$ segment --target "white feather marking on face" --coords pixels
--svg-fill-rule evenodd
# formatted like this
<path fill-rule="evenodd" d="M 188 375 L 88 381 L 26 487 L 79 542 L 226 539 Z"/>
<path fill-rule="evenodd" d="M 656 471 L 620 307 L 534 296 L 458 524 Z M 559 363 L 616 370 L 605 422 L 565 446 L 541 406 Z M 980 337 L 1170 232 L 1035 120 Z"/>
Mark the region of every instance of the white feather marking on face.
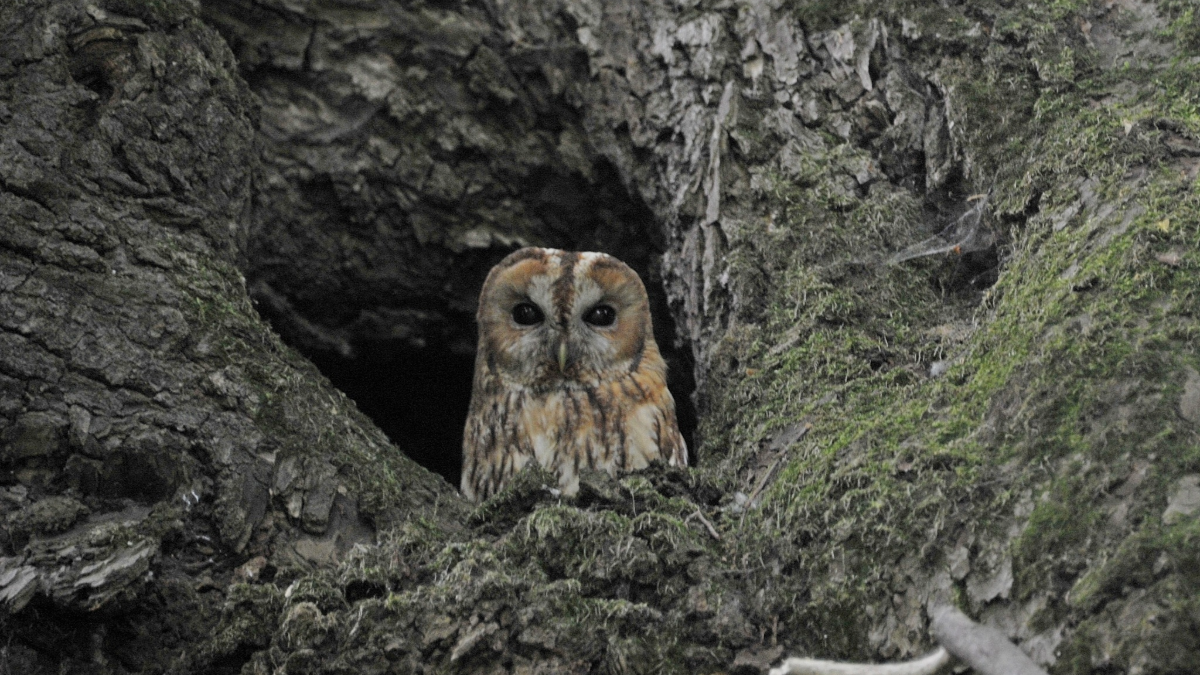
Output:
<path fill-rule="evenodd" d="M 572 309 L 571 331 L 579 336 L 580 346 L 595 357 L 609 361 L 612 357 L 616 346 L 605 336 L 615 331 L 617 325 L 605 328 L 596 328 L 585 323 L 582 318 L 588 310 L 604 299 L 605 291 L 590 277 L 576 280 L 576 300 Z"/>
<path fill-rule="evenodd" d="M 576 277 L 575 284 L 575 293 L 574 316 L 579 317 L 585 311 L 604 298 L 605 291 L 594 280 L 588 277 Z"/>
<path fill-rule="evenodd" d="M 526 289 L 529 299 L 537 305 L 548 318 L 553 316 L 554 307 L 553 302 L 553 296 L 551 287 L 553 278 L 558 275 L 558 268 L 556 264 L 548 272 L 531 277 Z"/>
<path fill-rule="evenodd" d="M 578 316 L 604 297 L 604 291 L 591 276 L 591 270 L 594 263 L 599 260 L 610 257 L 605 254 L 594 252 L 581 253 L 578 261 L 575 266 L 574 279 L 574 305 L 575 315 Z"/>

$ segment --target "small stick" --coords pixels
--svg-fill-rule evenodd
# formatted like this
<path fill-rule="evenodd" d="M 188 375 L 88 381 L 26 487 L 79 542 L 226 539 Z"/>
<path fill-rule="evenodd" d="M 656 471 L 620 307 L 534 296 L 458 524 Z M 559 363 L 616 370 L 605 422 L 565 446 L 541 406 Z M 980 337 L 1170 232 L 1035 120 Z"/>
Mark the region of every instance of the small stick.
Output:
<path fill-rule="evenodd" d="M 868 664 L 839 662 L 802 658 L 789 658 L 778 667 L 771 670 L 769 675 L 931 675 L 946 666 L 950 661 L 950 657 L 945 648 L 938 649 L 919 660 L 888 664 Z"/>
<path fill-rule="evenodd" d="M 745 507 L 739 520 L 739 529 L 743 526 L 746 514 L 753 506 L 754 501 L 764 489 L 769 481 L 786 456 L 786 447 L 783 454 L 776 458 L 767 471 L 757 483 L 745 503 Z M 806 423 L 796 438 L 790 442 L 793 443 L 800 440 L 811 430 L 813 425 L 810 423 Z"/>
<path fill-rule="evenodd" d="M 980 675 L 1047 675 L 1045 671 L 996 629 L 978 624 L 953 606 L 945 605 L 929 609 L 932 618 L 930 630 L 933 636 L 942 645 L 937 650 L 918 660 L 889 664 L 859 664 L 790 657 L 778 667 L 770 671 L 770 675 L 932 675 L 947 665 L 953 656 L 967 665 Z"/>
<path fill-rule="evenodd" d="M 696 511 L 685 519 L 685 523 L 690 521 L 693 518 L 698 518 L 705 527 L 710 535 L 716 540 L 721 540 L 721 537 L 719 533 L 711 523 L 702 513 L 698 508 Z"/>

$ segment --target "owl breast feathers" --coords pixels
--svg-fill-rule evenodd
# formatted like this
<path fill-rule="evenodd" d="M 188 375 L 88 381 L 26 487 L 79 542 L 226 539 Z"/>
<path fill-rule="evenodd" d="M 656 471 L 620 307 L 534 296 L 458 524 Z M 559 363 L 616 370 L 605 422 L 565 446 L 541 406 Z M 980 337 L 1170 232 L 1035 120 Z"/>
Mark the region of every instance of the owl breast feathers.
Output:
<path fill-rule="evenodd" d="M 646 291 L 638 275 L 624 263 L 606 254 L 526 247 L 509 255 L 491 270 L 481 292 L 477 316 L 479 337 L 470 410 L 465 428 L 461 490 L 469 498 L 479 502 L 495 494 L 531 460 L 556 473 L 564 494 L 575 494 L 581 468 L 602 469 L 612 474 L 641 468 L 658 459 L 675 466 L 687 466 L 687 447 L 677 427 L 674 401 L 666 385 L 666 366 L 654 341 Z"/>

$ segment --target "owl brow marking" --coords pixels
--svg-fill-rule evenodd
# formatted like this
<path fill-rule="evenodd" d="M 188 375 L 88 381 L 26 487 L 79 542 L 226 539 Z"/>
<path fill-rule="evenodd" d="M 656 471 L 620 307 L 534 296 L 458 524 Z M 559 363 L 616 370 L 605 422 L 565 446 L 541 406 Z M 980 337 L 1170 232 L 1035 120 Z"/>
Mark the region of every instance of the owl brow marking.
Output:
<path fill-rule="evenodd" d="M 573 303 L 575 268 L 580 258 L 580 254 L 576 252 L 561 252 L 559 256 L 560 276 L 553 282 L 552 289 L 553 306 L 559 310 L 557 318 L 560 325 L 567 326 Z"/>
<path fill-rule="evenodd" d="M 626 265 L 608 255 L 601 254 L 593 257 L 589 270 L 593 272 L 601 270 L 623 271 Z"/>

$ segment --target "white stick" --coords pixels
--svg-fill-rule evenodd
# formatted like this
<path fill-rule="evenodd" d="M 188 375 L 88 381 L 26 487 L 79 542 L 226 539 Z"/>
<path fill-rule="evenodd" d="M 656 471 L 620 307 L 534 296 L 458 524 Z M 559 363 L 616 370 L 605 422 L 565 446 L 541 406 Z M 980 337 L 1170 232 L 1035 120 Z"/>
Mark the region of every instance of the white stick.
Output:
<path fill-rule="evenodd" d="M 932 675 L 949 663 L 952 655 L 982 675 L 1046 675 L 1045 671 L 996 629 L 978 624 L 953 606 L 945 605 L 930 609 L 932 635 L 943 646 L 919 660 L 890 664 L 858 664 L 802 658 L 789 658 L 778 667 L 771 670 L 769 675 Z"/>
<path fill-rule="evenodd" d="M 771 670 L 769 675 L 932 675 L 949 663 L 951 657 L 943 647 L 920 659 L 906 662 L 886 664 L 858 664 L 802 658 L 788 658 L 778 667 Z"/>

